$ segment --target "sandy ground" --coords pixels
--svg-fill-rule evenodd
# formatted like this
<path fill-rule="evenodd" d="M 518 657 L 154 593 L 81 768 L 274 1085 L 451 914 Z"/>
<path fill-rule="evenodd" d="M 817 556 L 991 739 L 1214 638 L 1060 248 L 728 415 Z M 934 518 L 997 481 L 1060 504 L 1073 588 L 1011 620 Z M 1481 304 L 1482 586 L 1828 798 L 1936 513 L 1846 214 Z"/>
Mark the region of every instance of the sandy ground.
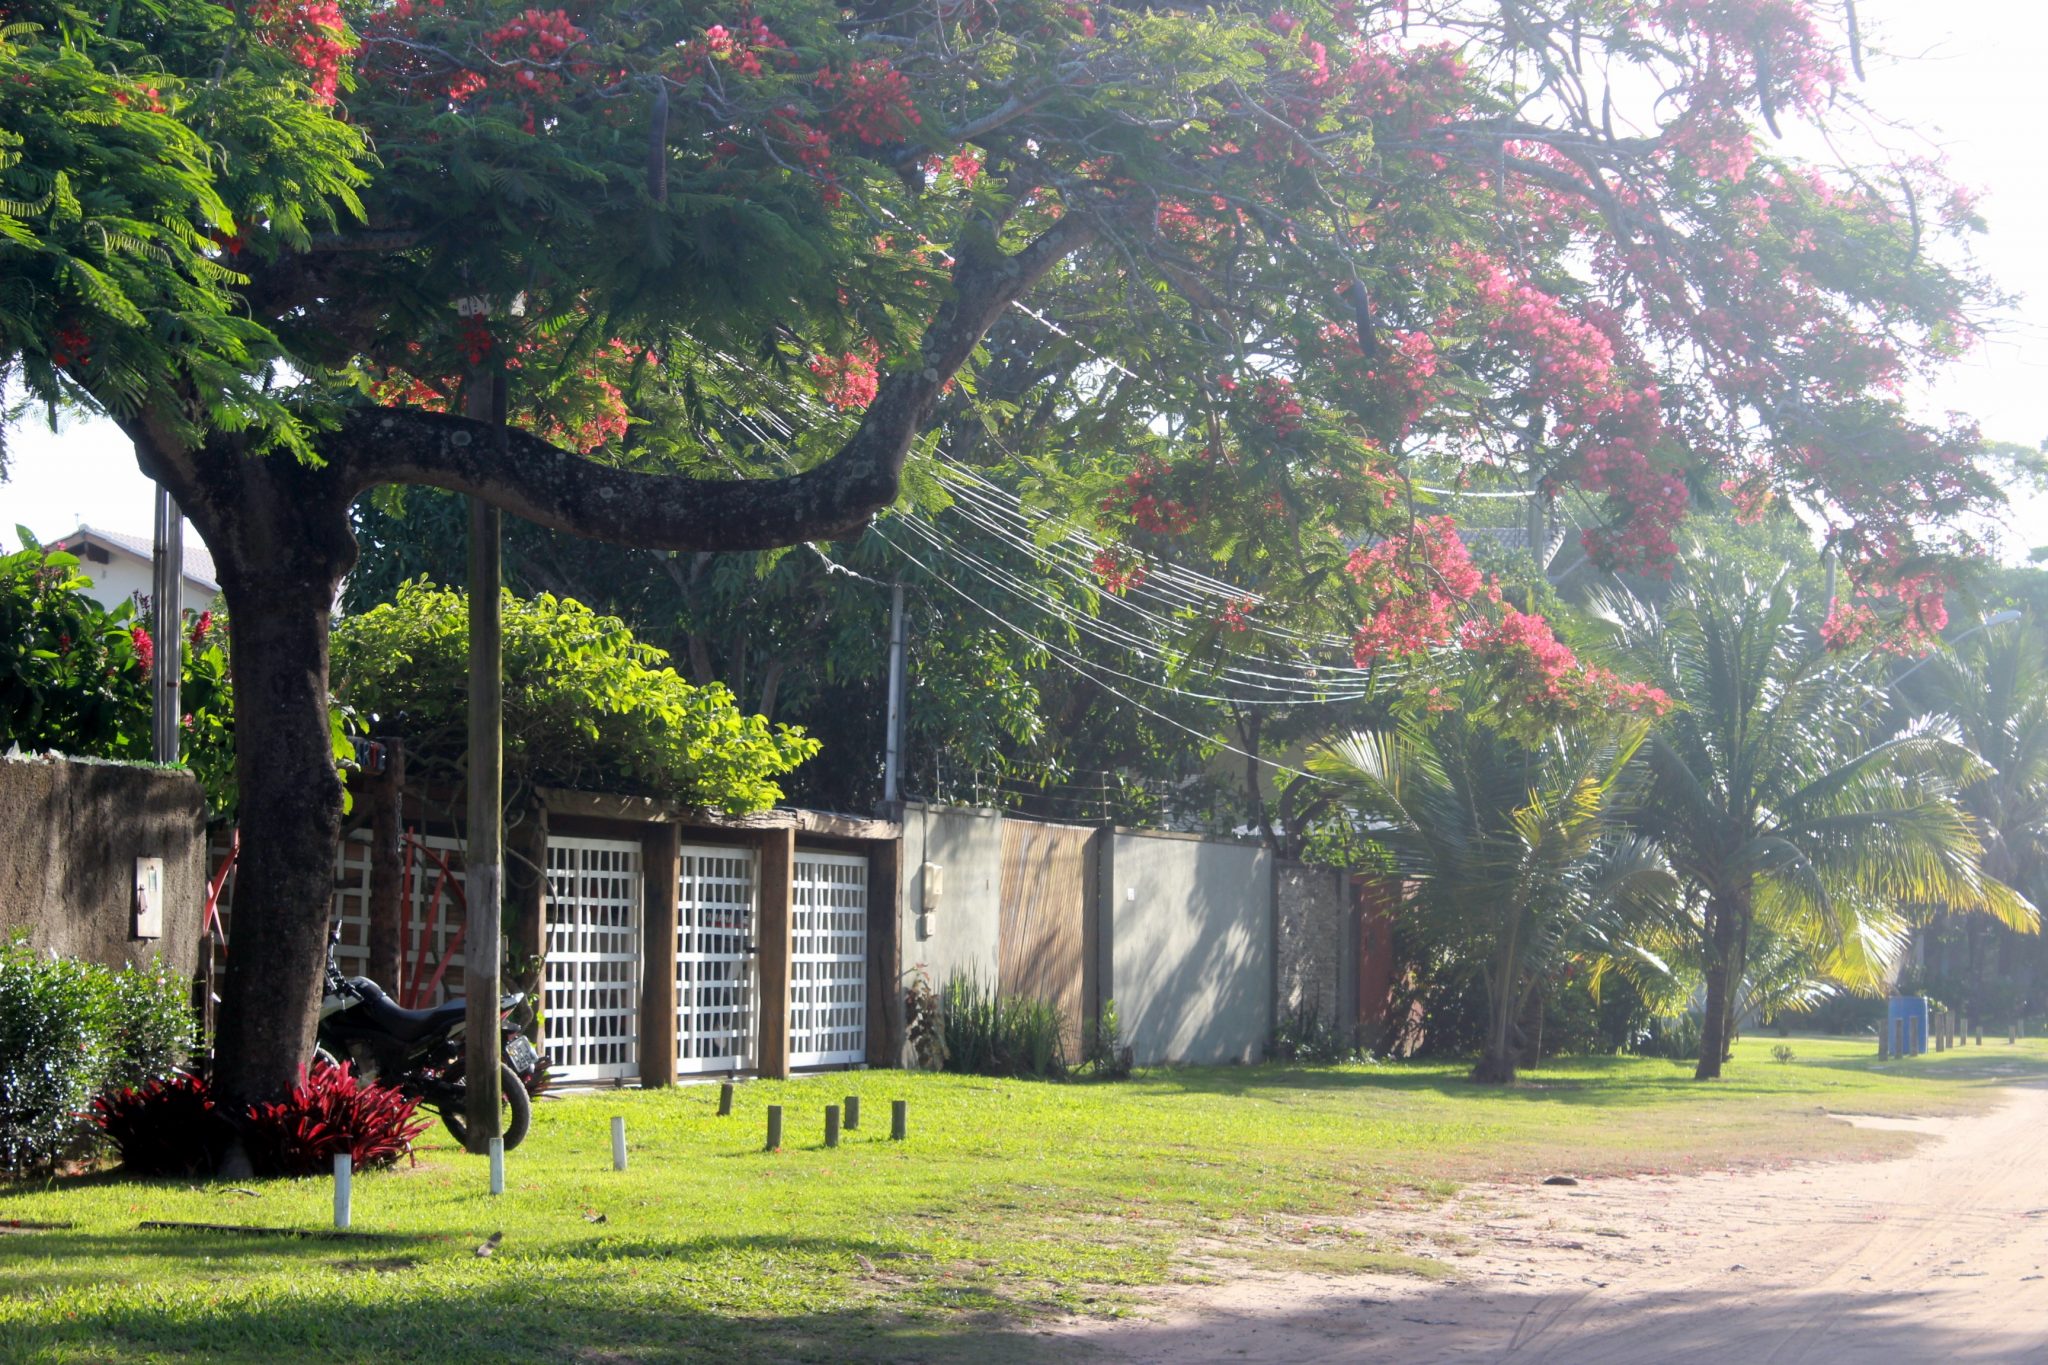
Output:
<path fill-rule="evenodd" d="M 1039 1339 L 1046 1357 L 1141 1362 L 1255 1361 L 1300 1362 L 1503 1360 L 1522 1362 L 1734 1362 L 1738 1365 L 1839 1362 L 2048 1362 L 2048 1086 L 2012 1089 L 2001 1107 L 1980 1118 L 1850 1120 L 1927 1134 L 1912 1155 L 1882 1162 L 1811 1165 L 1762 1173 L 1588 1180 L 1574 1187 L 1476 1185 L 1433 1211 L 1362 1216 L 1351 1227 L 1382 1243 L 1441 1253 L 1453 1268 L 1452 1278 L 1232 1272 L 1219 1283 L 1178 1287 L 1133 1319 L 1062 1322 Z"/>

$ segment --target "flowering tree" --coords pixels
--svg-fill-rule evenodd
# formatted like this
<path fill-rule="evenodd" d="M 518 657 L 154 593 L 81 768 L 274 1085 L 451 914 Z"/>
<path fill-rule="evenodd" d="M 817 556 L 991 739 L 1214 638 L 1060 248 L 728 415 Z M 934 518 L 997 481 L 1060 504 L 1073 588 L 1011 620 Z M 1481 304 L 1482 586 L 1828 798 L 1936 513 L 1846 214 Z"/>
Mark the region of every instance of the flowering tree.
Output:
<path fill-rule="evenodd" d="M 934 6 L 706 0 L 532 8 L 499 0 L 164 0 L 95 19 L 49 0 L 6 0 L 0 23 L 0 355 L 38 397 L 107 410 L 135 440 L 142 467 L 175 493 L 213 551 L 233 617 L 246 901 L 218 1054 L 229 1092 L 260 1099 L 285 1091 L 307 1051 L 339 801 L 325 721 L 328 608 L 353 555 L 347 506 L 377 484 L 424 483 L 476 495 L 542 525 L 650 548 L 747 550 L 848 533 L 893 499 L 922 436 L 967 455 L 1030 460 L 1119 531 L 1102 578 L 1127 583 L 1157 542 L 1189 540 L 1254 588 L 1223 629 L 1278 611 L 1341 612 L 1367 660 L 1461 645 L 1489 655 L 1529 706 L 1653 705 L 1564 657 L 1461 566 L 1454 534 L 1418 517 L 1417 469 L 1496 469 L 1598 509 L 1587 548 L 1610 565 L 1656 569 L 1691 488 L 1711 471 L 1749 502 L 1794 495 L 1821 510 L 1865 595 L 1920 602 L 1962 545 L 1941 519 L 1992 497 L 1965 430 L 1914 422 L 1895 394 L 1907 377 L 1960 348 L 1985 291 L 1935 248 L 1971 216 L 1926 167 L 1832 176 L 1765 154 L 1755 132 L 1835 98 L 1845 42 L 1808 0 L 1356 0 L 1175 10 L 1056 0 L 945 0 Z M 772 420 L 784 436 L 756 441 L 733 415 Z"/>

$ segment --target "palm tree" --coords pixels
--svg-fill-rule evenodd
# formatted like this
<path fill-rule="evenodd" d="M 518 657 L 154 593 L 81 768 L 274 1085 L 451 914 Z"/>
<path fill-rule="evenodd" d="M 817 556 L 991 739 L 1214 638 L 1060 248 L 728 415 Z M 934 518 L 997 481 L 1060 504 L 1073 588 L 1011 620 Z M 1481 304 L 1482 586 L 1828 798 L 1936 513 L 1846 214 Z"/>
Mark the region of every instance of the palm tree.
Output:
<path fill-rule="evenodd" d="M 1675 901 L 1677 882 L 1654 848 L 1609 821 L 1646 728 L 1642 721 L 1600 722 L 1592 728 L 1558 733 L 1530 748 L 1485 723 L 1475 696 L 1472 707 L 1431 714 L 1390 731 L 1353 733 L 1310 759 L 1312 769 L 1343 784 L 1351 810 L 1390 859 L 1392 873 L 1408 884 L 1407 912 L 1419 917 L 1429 938 L 1481 973 L 1489 1002 L 1488 1036 L 1474 1079 L 1505 1083 L 1515 1079 L 1515 1026 L 1541 982 L 1576 953 L 1628 952 L 1629 927 Z"/>
<path fill-rule="evenodd" d="M 1981 844 L 1956 793 L 1980 768 L 1950 721 L 1923 718 L 1882 734 L 1888 709 L 1867 662 L 1826 652 L 1787 573 L 1763 582 L 1708 557 L 1695 557 L 1658 606 L 1628 594 L 1601 598 L 1595 611 L 1612 621 L 1636 671 L 1679 703 L 1643 746 L 1653 782 L 1637 823 L 1667 850 L 1675 868 L 1702 896 L 1697 943 L 1707 985 L 1698 1078 L 1718 1078 L 1739 1018 L 1752 935 L 1760 921 L 1775 938 L 1802 937 L 1833 960 L 1822 965 L 1866 989 L 1896 955 L 1906 917 L 1936 903 L 1985 911 L 2018 930 L 2038 927 L 2033 905 L 1984 870 Z"/>
<path fill-rule="evenodd" d="M 2036 894 L 2048 880 L 2048 633 L 2037 618 L 2021 616 L 1968 630 L 1940 652 L 1903 673 L 1894 685 L 1910 704 L 1952 717 L 1964 741 L 1983 763 L 1981 773 L 1962 787 L 1958 797 L 1972 817 L 1984 846 L 1985 870 L 2008 885 Z M 1975 971 L 1979 919 L 1970 920 L 1971 966 Z M 1969 1001 L 1974 1010 L 1984 1004 L 1980 994 Z"/>

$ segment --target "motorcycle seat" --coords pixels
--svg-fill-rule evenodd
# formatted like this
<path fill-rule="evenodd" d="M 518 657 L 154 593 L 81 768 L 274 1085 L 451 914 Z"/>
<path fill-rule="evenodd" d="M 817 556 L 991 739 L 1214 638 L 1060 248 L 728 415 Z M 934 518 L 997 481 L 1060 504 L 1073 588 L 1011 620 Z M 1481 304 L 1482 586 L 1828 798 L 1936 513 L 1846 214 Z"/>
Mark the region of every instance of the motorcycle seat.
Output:
<path fill-rule="evenodd" d="M 354 982 L 364 1019 L 403 1042 L 412 1043 L 433 1033 L 449 1031 L 464 1020 L 467 1003 L 461 998 L 455 998 L 433 1007 L 421 1010 L 406 1009 L 396 1004 L 373 982 L 358 977 Z"/>

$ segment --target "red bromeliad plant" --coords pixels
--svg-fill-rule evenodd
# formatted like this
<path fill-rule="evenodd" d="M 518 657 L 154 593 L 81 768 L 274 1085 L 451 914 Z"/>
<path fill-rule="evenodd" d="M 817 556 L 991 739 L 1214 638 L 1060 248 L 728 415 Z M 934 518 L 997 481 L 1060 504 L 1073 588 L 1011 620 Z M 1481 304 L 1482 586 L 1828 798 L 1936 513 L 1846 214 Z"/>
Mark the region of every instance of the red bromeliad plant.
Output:
<path fill-rule="evenodd" d="M 7 0 L 0 52 L 0 242 L 0 357 L 38 395 L 112 413 L 212 549 L 234 620 L 245 894 L 276 909 L 238 944 L 227 982 L 218 1074 L 237 1099 L 276 1100 L 308 1055 L 339 802 L 324 707 L 329 607 L 353 556 L 347 509 L 376 486 L 424 483 L 476 495 L 541 525 L 658 549 L 755 549 L 850 533 L 894 499 L 914 448 L 998 466 L 1110 530 L 1103 579 L 1130 592 L 1157 550 L 1202 557 L 1247 593 L 1214 623 L 1220 638 L 1266 641 L 1247 621 L 1339 632 L 1375 659 L 1423 647 L 1519 649 L 1539 675 L 1556 659 L 1463 579 L 1450 531 L 1419 528 L 1436 480 L 1516 487 L 1585 507 L 1587 548 L 1603 565 L 1657 572 L 1690 489 L 1733 476 L 1814 509 L 1871 605 L 1910 616 L 1971 546 L 1952 521 L 1996 500 L 1967 426 L 1917 421 L 1898 394 L 1969 343 L 1991 294 L 1953 247 L 1975 218 L 1927 165 L 1875 177 L 1802 166 L 1768 149 L 1763 131 L 1849 103 L 1836 10 L 1807 0 L 1343 0 L 1183 9 L 1033 0 L 912 7 L 706 0 L 532 6 L 523 0 L 166 0 L 126 29 L 48 0 Z"/>
<path fill-rule="evenodd" d="M 203 1077 L 181 1073 L 93 1099 L 91 1110 L 93 1123 L 118 1151 L 128 1172 L 148 1176 L 190 1176 L 210 1173 L 214 1168 L 219 1131 L 214 1121 L 214 1103 Z"/>
<path fill-rule="evenodd" d="M 314 1064 L 283 1100 L 252 1106 L 247 1113 L 243 1142 L 258 1173 L 295 1176 L 323 1174 L 331 1169 L 334 1156 L 348 1153 L 356 1171 L 395 1164 L 400 1157 L 412 1157 L 412 1140 L 433 1123 L 431 1118 L 417 1116 L 418 1101 L 393 1087 L 362 1082 L 347 1065 Z"/>

